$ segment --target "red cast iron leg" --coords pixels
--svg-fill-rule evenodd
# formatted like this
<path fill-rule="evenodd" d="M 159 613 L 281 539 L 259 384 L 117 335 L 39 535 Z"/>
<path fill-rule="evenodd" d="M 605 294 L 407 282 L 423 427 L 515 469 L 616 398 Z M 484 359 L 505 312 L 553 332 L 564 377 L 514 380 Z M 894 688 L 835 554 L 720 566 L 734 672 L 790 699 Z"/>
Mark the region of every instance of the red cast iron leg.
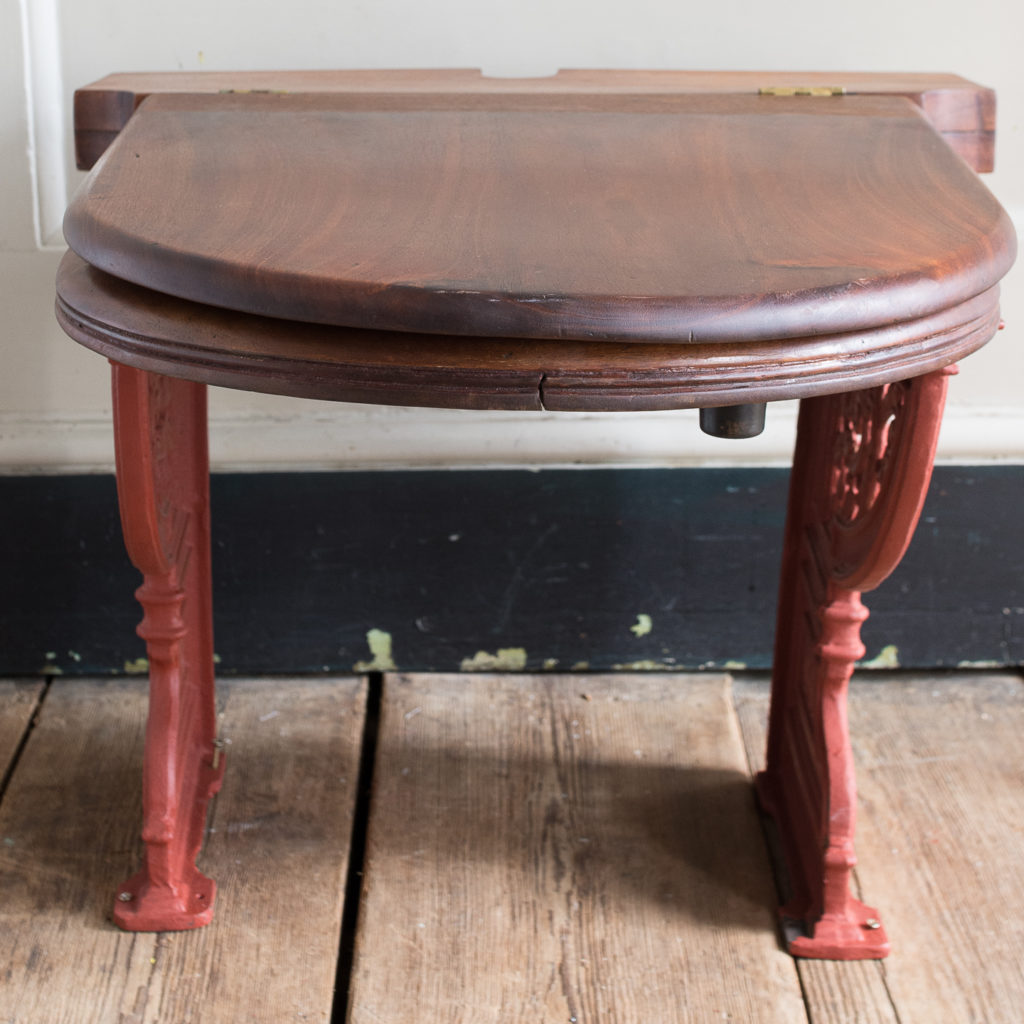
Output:
<path fill-rule="evenodd" d="M 195 867 L 205 827 L 207 803 L 220 786 L 225 763 L 217 740 L 213 665 L 207 447 L 205 386 L 113 364 L 113 397 L 118 490 L 123 531 L 130 558 L 145 578 L 136 593 L 145 613 L 137 632 L 146 641 L 150 679 L 150 701 L 143 774 L 144 867 L 119 889 L 113 919 L 122 928 L 139 931 L 178 930 L 200 927 L 212 920 L 215 884 Z"/>
<path fill-rule="evenodd" d="M 856 790 L 846 711 L 846 689 L 856 661 L 864 655 L 859 628 L 868 615 L 859 595 L 883 582 L 899 562 L 916 526 L 930 479 L 945 396 L 948 369 L 904 382 L 848 394 L 805 399 L 801 406 L 782 567 L 766 769 L 757 779 L 761 804 L 777 823 L 792 896 L 782 910 L 790 953 L 799 956 L 841 960 L 883 958 L 890 949 L 877 912 L 854 899 L 849 888 L 855 860 L 854 845 Z"/>

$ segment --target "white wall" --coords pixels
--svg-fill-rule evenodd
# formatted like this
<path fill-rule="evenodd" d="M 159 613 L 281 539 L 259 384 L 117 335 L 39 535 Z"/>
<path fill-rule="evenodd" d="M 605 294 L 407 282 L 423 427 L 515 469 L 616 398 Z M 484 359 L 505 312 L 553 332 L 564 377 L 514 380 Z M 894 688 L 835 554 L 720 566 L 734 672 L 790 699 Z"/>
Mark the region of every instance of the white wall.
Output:
<path fill-rule="evenodd" d="M 78 178 L 70 156 L 70 96 L 74 87 L 118 70 L 356 67 L 476 67 L 501 75 L 548 74 L 561 67 L 620 67 L 952 71 L 996 88 L 1000 98 L 997 171 L 988 181 L 1024 234 L 1024 66 L 1024 7 L 1016 0 L 976 0 L 970 7 L 947 0 L 861 0 L 856 4 L 793 0 L 780 4 L 735 0 L 703 5 L 676 0 L 529 0 L 500 4 L 479 0 L 175 0 L 0 0 L 0 366 L 0 472 L 88 470 L 111 465 L 106 364 L 65 338 L 52 320 L 52 282 L 59 256 L 59 211 Z M 642 463 L 786 461 L 792 441 L 793 407 L 771 407 L 767 434 L 753 442 L 716 441 L 699 434 L 694 413 L 599 416 L 465 413 L 341 406 L 215 391 L 212 402 L 214 462 L 221 467 L 291 466 L 519 465 L 527 463 Z M 939 455 L 949 461 L 1024 460 L 1024 264 L 1006 280 L 1003 308 L 1009 326 L 986 349 L 967 360 L 955 384 Z"/>

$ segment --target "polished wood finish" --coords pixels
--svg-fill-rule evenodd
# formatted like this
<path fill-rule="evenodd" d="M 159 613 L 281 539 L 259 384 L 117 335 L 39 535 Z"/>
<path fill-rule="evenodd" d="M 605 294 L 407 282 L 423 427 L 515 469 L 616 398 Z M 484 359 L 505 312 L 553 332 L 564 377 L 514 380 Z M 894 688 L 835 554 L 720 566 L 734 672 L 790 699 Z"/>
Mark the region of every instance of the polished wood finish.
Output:
<path fill-rule="evenodd" d="M 146 908 L 139 927 L 189 927 L 205 920 L 195 907 L 171 902 L 175 890 L 212 895 L 192 865 L 213 735 L 200 708 L 187 741 L 178 742 L 174 694 L 188 672 L 201 672 L 200 704 L 209 707 L 209 567 L 203 534 L 188 534 L 195 558 L 173 558 L 168 544 L 208 514 L 199 398 L 206 383 L 321 398 L 477 408 L 645 409 L 747 405 L 781 398 L 806 397 L 800 421 L 783 570 L 769 753 L 759 792 L 780 825 L 795 893 L 786 910 L 805 930 L 789 944 L 798 956 L 852 959 L 883 956 L 889 945 L 875 913 L 851 893 L 855 788 L 844 701 L 866 611 L 859 599 L 897 564 L 915 526 L 930 474 L 946 385 L 943 368 L 987 341 L 996 330 L 998 283 L 1016 255 L 1013 229 L 1005 213 L 907 96 L 753 97 L 726 75 L 683 79 L 601 76 L 605 87 L 477 89 L 463 72 L 445 96 L 412 72 L 397 91 L 313 76 L 311 90 L 297 93 L 221 79 L 222 93 L 196 93 L 183 78 L 180 94 L 153 94 L 130 119 L 69 208 L 65 231 L 72 248 L 58 279 L 58 316 L 70 336 L 114 359 L 119 475 L 129 547 L 143 572 L 156 714 L 147 754 L 146 780 L 198 774 L 199 785 L 170 808 L 163 783 L 146 800 L 147 880 L 127 893 Z M 983 92 L 961 84 L 961 104 L 937 105 L 943 128 L 985 122 Z M 170 870 L 164 846 L 190 837 Z M 896 93 L 925 87 L 907 78 L 887 82 Z"/>
<path fill-rule="evenodd" d="M 378 330 L 531 339 L 699 343 L 750 342 L 860 331 L 927 316 L 989 290 L 1011 266 L 1015 249 L 1012 225 L 1000 206 L 906 99 L 889 97 L 679 96 L 672 110 L 588 111 L 350 111 L 348 96 L 247 95 L 153 96 L 142 107 L 72 202 L 64 222 L 68 243 L 86 262 L 121 279 L 204 304 L 285 319 Z"/>
<path fill-rule="evenodd" d="M 563 341 L 516 341 L 363 331 L 258 317 L 180 300 L 134 286 L 95 269 L 70 252 L 62 262 L 58 279 L 57 318 L 71 338 L 109 358 L 142 369 L 209 384 L 300 397 L 355 402 L 453 408 L 600 411 L 693 408 L 797 398 L 898 381 L 946 366 L 986 344 L 999 323 L 998 287 L 933 316 L 861 332 L 758 343 L 651 344 Z"/>
<path fill-rule="evenodd" d="M 294 94 L 351 93 L 354 101 L 375 108 L 394 104 L 421 109 L 471 105 L 478 109 L 498 109 L 530 103 L 553 107 L 606 103 L 613 95 L 626 105 L 636 97 L 659 98 L 668 105 L 679 95 L 706 93 L 752 95 L 767 87 L 840 87 L 849 95 L 902 95 L 918 106 L 944 139 L 978 173 L 993 168 L 996 100 L 994 91 L 954 75 L 921 73 L 757 71 L 729 72 L 642 70 L 563 70 L 548 78 L 490 78 L 473 69 L 417 69 L 413 70 L 373 70 L 120 73 L 111 75 L 76 91 L 74 99 L 75 146 L 79 169 L 90 169 L 148 95 L 172 93 L 285 92 Z"/>

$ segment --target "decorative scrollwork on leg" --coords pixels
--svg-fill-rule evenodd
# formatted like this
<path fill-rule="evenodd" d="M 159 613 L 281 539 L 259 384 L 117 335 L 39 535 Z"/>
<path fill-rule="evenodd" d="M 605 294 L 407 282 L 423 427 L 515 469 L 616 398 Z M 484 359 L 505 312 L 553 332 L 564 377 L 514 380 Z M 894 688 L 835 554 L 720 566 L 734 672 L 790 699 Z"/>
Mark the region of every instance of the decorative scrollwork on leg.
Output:
<path fill-rule="evenodd" d="M 145 859 L 141 871 L 120 887 L 113 918 L 118 925 L 129 930 L 177 930 L 198 927 L 212 920 L 215 884 L 194 867 L 205 825 L 207 802 L 220 786 L 224 765 L 216 739 L 211 608 L 205 386 L 113 364 L 113 387 L 118 489 L 124 535 L 131 561 L 143 573 L 143 583 L 135 593 L 145 612 L 137 631 L 146 643 L 150 676 L 150 701 L 143 775 L 143 794 Z"/>
<path fill-rule="evenodd" d="M 766 771 L 757 778 L 762 804 L 778 823 L 792 893 L 781 913 L 788 924 L 788 947 L 795 955 L 839 959 L 880 958 L 890 949 L 877 912 L 852 898 L 849 876 L 856 861 L 854 851 L 856 787 L 846 714 L 846 690 L 855 664 L 864 654 L 859 631 L 867 615 L 859 594 L 876 586 L 894 570 L 911 539 L 928 488 L 943 408 L 948 370 L 923 377 L 853 393 L 804 400 L 801 406 L 782 565 Z"/>
<path fill-rule="evenodd" d="M 830 524 L 832 544 L 831 576 L 848 588 L 866 592 L 877 587 L 897 566 L 914 534 L 930 481 L 949 376 L 954 370 L 949 368 L 918 378 L 836 398 L 840 410 L 831 482 L 822 512 Z"/>
<path fill-rule="evenodd" d="M 833 518 L 837 525 L 848 528 L 871 514 L 885 488 L 886 480 L 893 466 L 892 452 L 899 446 L 899 436 L 904 422 L 902 417 L 909 389 L 909 382 L 898 382 L 875 389 L 845 394 L 839 399 L 833 459 L 832 489 L 834 509 Z"/>

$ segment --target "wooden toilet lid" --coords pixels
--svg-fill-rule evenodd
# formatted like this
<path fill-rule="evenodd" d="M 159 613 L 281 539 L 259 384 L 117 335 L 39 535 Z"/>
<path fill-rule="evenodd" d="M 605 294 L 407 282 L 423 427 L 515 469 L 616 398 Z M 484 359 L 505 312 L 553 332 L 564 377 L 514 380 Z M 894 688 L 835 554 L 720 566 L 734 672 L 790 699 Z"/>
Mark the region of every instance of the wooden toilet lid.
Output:
<path fill-rule="evenodd" d="M 855 351 L 857 333 L 927 319 L 989 292 L 1013 262 L 1015 242 L 1010 221 L 994 198 L 909 100 L 899 96 L 840 96 L 818 99 L 747 95 L 449 97 L 429 102 L 414 97 L 254 94 L 153 95 L 143 103 L 76 195 L 64 229 L 71 248 L 89 264 L 120 279 L 196 303 L 285 320 L 362 329 L 468 337 L 714 345 L 845 335 Z"/>

